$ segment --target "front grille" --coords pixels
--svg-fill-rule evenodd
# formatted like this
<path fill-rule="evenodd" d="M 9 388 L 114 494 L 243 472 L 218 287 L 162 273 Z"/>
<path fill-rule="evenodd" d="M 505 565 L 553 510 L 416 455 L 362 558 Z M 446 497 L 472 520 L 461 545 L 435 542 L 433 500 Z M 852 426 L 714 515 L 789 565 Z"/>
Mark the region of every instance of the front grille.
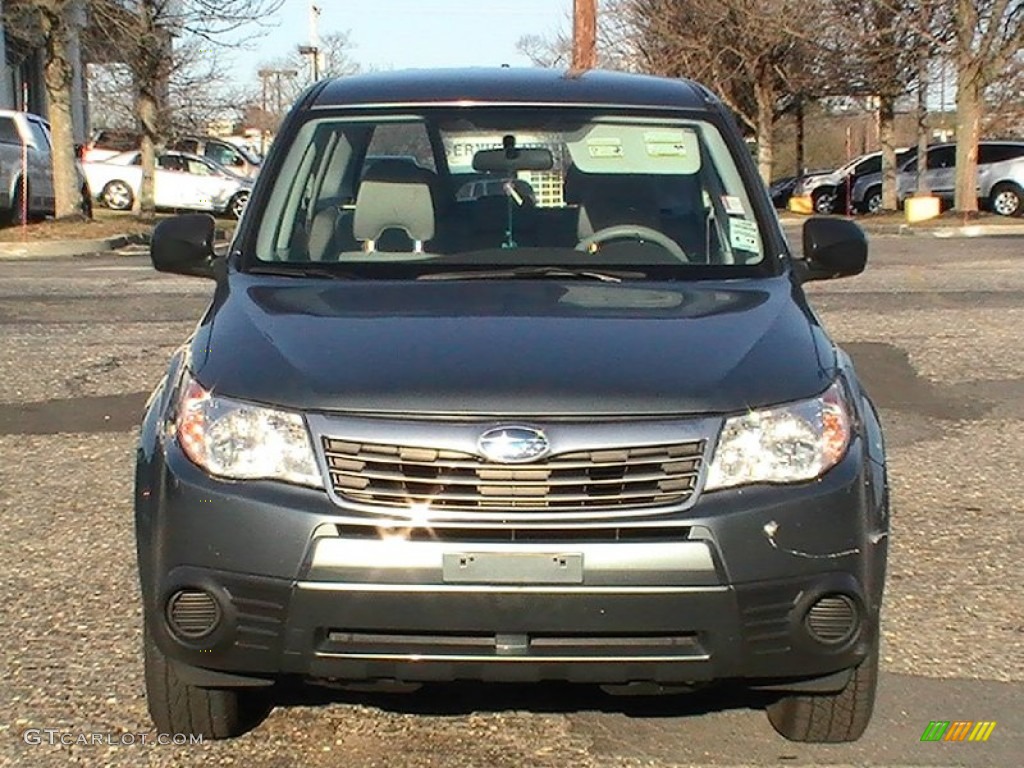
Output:
<path fill-rule="evenodd" d="M 654 507 L 683 503 L 694 493 L 706 444 L 701 440 L 665 445 L 609 449 L 563 453 L 535 463 L 510 465 L 490 463 L 471 453 L 392 445 L 360 443 L 325 437 L 322 442 L 334 492 L 347 501 L 388 508 L 405 509 L 414 504 L 425 504 L 434 509 L 473 511 L 502 509 L 586 511 L 632 507 Z"/>

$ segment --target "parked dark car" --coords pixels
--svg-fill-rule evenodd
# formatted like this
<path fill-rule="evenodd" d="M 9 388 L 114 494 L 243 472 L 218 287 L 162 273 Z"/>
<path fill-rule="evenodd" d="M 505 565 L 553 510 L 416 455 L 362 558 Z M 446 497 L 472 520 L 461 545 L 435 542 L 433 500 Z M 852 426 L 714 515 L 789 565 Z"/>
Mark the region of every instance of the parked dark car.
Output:
<path fill-rule="evenodd" d="M 802 256 L 792 253 L 730 113 L 706 89 L 689 81 L 594 71 L 579 75 L 504 68 L 374 73 L 321 82 L 307 91 L 284 122 L 226 254 L 214 255 L 214 220 L 200 213 L 164 220 L 152 234 L 152 261 L 162 271 L 213 279 L 213 301 L 149 400 L 138 447 L 135 506 L 149 710 L 160 732 L 232 737 L 259 723 L 276 700 L 281 681 L 344 684 L 554 680 L 602 684 L 615 691 L 688 689 L 726 680 L 760 691 L 775 730 L 797 741 L 854 741 L 868 725 L 875 695 L 889 516 L 885 453 L 879 419 L 846 354 L 830 339 L 803 294 L 803 282 L 858 274 L 866 266 L 867 244 L 861 229 L 848 220 L 813 218 L 804 224 Z M 506 177 L 505 194 L 455 199 L 467 179 L 482 173 Z M 538 191 L 536 205 L 520 204 L 513 181 L 527 178 Z M 446 148 L 457 144 L 473 152 L 454 174 Z"/>

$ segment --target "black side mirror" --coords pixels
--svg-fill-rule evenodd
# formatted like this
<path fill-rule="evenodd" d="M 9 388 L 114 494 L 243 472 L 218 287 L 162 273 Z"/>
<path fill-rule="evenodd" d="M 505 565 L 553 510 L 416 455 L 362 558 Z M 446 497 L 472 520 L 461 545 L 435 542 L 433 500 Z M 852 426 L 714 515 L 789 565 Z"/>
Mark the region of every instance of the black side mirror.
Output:
<path fill-rule="evenodd" d="M 801 279 L 805 281 L 829 279 L 859 274 L 865 269 L 868 251 L 867 240 L 863 230 L 854 222 L 844 219 L 817 217 L 808 220 L 803 226 L 803 260 L 796 261 Z"/>
<path fill-rule="evenodd" d="M 163 220 L 156 225 L 151 236 L 151 259 L 154 267 L 157 271 L 215 279 L 214 261 L 215 257 L 214 244 L 216 227 L 214 218 L 208 214 L 186 214 Z"/>

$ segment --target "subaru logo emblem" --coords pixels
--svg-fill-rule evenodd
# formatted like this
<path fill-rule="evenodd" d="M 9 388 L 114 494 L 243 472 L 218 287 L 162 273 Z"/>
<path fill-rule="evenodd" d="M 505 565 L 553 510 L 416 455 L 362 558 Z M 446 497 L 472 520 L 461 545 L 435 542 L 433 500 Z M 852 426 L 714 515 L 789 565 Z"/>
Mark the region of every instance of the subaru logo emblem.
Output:
<path fill-rule="evenodd" d="M 488 461 L 505 464 L 530 462 L 539 459 L 548 453 L 550 449 L 549 442 L 541 430 L 520 426 L 506 426 L 488 430 L 481 435 L 478 445 L 480 455 Z"/>

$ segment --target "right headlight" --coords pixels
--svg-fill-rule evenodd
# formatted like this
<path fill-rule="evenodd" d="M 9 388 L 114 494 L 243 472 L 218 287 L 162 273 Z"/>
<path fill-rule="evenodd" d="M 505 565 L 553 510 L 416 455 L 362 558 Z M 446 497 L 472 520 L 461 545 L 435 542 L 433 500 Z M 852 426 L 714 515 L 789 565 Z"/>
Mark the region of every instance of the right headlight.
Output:
<path fill-rule="evenodd" d="M 750 412 L 728 418 L 723 426 L 707 476 L 705 491 L 753 483 L 790 483 L 811 480 L 825 473 L 841 460 L 845 454 L 851 438 L 851 418 L 843 387 L 837 379 L 822 395 L 808 400 Z"/>
<path fill-rule="evenodd" d="M 189 459 L 212 475 L 230 479 L 259 479 L 278 480 L 313 487 L 324 487 L 304 420 L 300 414 L 215 395 L 205 389 L 194 379 L 188 378 L 182 385 L 175 424 L 178 442 Z"/>

